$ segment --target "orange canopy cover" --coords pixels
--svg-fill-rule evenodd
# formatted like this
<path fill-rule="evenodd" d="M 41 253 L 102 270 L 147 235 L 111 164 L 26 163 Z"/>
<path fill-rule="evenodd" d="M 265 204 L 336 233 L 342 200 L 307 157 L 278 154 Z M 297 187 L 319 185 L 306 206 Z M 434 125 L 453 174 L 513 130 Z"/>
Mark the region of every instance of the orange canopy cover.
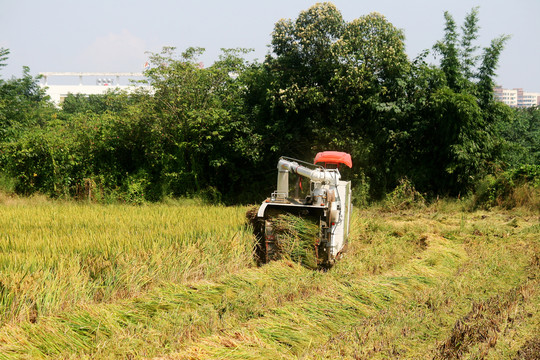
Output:
<path fill-rule="evenodd" d="M 314 164 L 318 163 L 337 164 L 344 164 L 351 168 L 352 168 L 352 160 L 350 154 L 344 152 L 332 151 L 325 151 L 317 153 L 316 158 L 315 156 Z"/>

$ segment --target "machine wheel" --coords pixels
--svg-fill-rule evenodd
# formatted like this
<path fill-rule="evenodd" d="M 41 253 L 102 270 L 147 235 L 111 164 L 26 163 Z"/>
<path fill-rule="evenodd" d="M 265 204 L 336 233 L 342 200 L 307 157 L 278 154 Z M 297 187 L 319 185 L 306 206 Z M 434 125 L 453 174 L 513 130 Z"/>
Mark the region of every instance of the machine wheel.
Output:
<path fill-rule="evenodd" d="M 255 223 L 253 224 L 254 228 L 254 233 L 257 239 L 257 243 L 255 251 L 256 258 L 259 265 L 261 265 L 270 262 L 270 261 L 279 259 L 278 243 L 276 237 L 280 235 L 275 234 L 272 221 L 267 219 L 257 219 Z"/>

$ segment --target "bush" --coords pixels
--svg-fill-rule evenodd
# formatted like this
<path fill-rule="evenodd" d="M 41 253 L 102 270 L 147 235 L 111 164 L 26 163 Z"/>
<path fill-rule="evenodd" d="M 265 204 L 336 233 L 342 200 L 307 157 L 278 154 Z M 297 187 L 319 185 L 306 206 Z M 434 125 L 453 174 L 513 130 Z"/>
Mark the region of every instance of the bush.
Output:
<path fill-rule="evenodd" d="M 519 183 L 522 183 L 526 182 L 536 188 L 540 187 L 540 165 L 523 165 L 519 167 L 510 171 L 511 177 Z"/>
<path fill-rule="evenodd" d="M 413 184 L 409 179 L 405 177 L 400 180 L 398 186 L 390 193 L 386 197 L 383 203 L 384 208 L 391 211 L 408 209 L 418 207 L 424 207 L 426 203 L 425 197 L 420 193 L 416 190 Z"/>
<path fill-rule="evenodd" d="M 358 180 L 353 182 L 352 201 L 355 206 L 360 207 L 369 205 L 369 201 L 370 197 L 369 193 L 370 191 L 370 186 L 369 181 L 363 173 L 361 173 Z"/>
<path fill-rule="evenodd" d="M 222 195 L 216 188 L 212 186 L 208 186 L 207 188 L 202 190 L 198 192 L 197 196 L 201 199 L 204 204 L 208 204 L 217 205 L 222 203 Z"/>
<path fill-rule="evenodd" d="M 0 173 L 0 191 L 6 192 L 9 193 L 14 193 L 15 191 L 15 183 L 14 179 L 1 172 Z"/>
<path fill-rule="evenodd" d="M 540 209 L 539 197 L 540 187 L 540 167 L 533 165 L 523 165 L 521 167 L 494 175 L 488 175 L 477 185 L 476 190 L 473 196 L 473 208 L 482 208 L 487 209 L 497 206 L 502 208 L 509 209 L 519 206 L 522 207 L 527 206 L 536 209 Z"/>
<path fill-rule="evenodd" d="M 60 132 L 45 131 L 39 129 L 27 133 L 17 141 L 5 145 L 3 149 L 5 154 L 5 167 L 8 175 L 14 179 L 14 188 L 18 193 L 29 194 L 40 192 L 55 197 L 70 195 L 70 191 L 75 184 L 75 174 L 79 165 L 77 152 L 73 150 L 73 144 L 70 139 Z"/>
<path fill-rule="evenodd" d="M 138 173 L 127 177 L 124 191 L 122 191 L 121 199 L 127 203 L 133 204 L 140 205 L 144 203 L 146 199 L 146 195 L 149 184 L 146 173 L 142 171 Z"/>

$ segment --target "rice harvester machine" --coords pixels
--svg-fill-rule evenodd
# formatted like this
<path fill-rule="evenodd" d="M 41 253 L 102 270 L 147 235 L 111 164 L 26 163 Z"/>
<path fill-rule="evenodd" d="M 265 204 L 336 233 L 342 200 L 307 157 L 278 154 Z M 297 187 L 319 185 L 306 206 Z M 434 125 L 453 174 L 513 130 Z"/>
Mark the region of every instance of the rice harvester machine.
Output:
<path fill-rule="evenodd" d="M 259 260 L 264 263 L 279 258 L 279 232 L 275 231 L 275 220 L 278 215 L 285 213 L 311 219 L 319 224 L 319 234 L 313 245 L 318 265 L 322 267 L 330 267 L 344 252 L 348 238 L 352 210 L 351 197 L 351 181 L 342 181 L 339 169 L 341 164 L 352 167 L 351 155 L 347 153 L 334 151 L 325 151 L 317 153 L 313 164 L 286 157 L 281 157 L 278 162 L 277 189 L 259 207 L 256 216 L 254 229 L 258 239 L 258 248 Z M 302 178 L 309 178 L 309 191 L 304 191 L 305 197 L 298 196 L 299 188 L 302 188 Z M 297 180 L 293 197 L 290 192 L 289 174 L 297 174 Z"/>

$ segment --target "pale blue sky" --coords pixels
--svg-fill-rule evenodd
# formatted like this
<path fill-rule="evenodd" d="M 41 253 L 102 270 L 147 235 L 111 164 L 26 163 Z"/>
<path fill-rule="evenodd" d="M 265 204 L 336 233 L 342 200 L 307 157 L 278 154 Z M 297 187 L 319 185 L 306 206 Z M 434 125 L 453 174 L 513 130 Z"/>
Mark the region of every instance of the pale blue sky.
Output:
<path fill-rule="evenodd" d="M 214 0 L 153 0 L 149 1 L 129 0 L 0 0 L 0 47 L 9 48 L 11 52 L 7 67 L 0 70 L 0 77 L 21 76 L 22 65 L 30 66 L 31 73 L 58 71 L 93 72 L 140 72 L 147 57 L 145 51 L 158 52 L 162 46 L 176 46 L 180 51 L 192 45 L 207 48 L 201 59 L 208 66 L 217 58 L 221 48 L 244 47 L 256 50 L 250 57 L 263 61 L 275 22 L 282 18 L 296 18 L 300 11 L 312 6 L 317 1 L 297 0 L 275 0 L 271 1 L 239 0 L 220 1 Z M 443 12 L 449 10 L 460 26 L 465 15 L 475 6 L 480 6 L 480 46 L 487 46 L 492 39 L 502 34 L 513 35 L 501 57 L 497 82 L 507 88 L 521 87 L 528 91 L 540 92 L 540 0 L 454 0 L 450 1 L 424 0 L 333 0 L 345 19 L 349 21 L 374 11 L 382 13 L 391 23 L 405 31 L 407 52 L 412 59 L 423 49 L 430 48 L 443 36 L 444 21 Z"/>

